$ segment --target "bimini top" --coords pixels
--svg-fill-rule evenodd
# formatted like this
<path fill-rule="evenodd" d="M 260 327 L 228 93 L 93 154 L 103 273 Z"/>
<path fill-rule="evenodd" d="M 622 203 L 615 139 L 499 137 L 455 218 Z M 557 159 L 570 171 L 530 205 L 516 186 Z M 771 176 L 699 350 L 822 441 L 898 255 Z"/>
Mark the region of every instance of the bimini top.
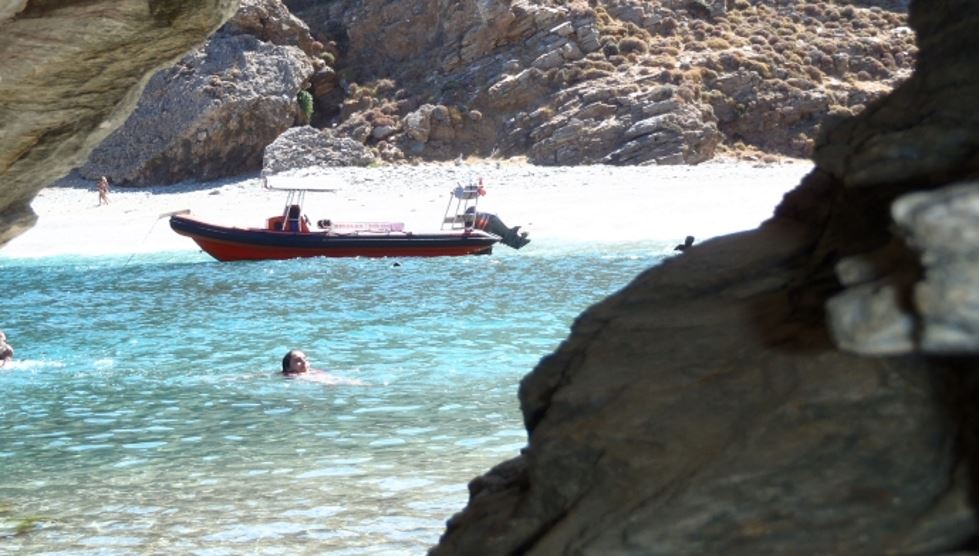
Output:
<path fill-rule="evenodd" d="M 281 174 L 272 176 L 263 176 L 263 187 L 267 189 L 294 192 L 300 191 L 309 192 L 338 192 L 339 188 L 331 186 L 327 186 L 322 183 L 325 178 L 321 176 L 293 175 L 284 175 Z"/>

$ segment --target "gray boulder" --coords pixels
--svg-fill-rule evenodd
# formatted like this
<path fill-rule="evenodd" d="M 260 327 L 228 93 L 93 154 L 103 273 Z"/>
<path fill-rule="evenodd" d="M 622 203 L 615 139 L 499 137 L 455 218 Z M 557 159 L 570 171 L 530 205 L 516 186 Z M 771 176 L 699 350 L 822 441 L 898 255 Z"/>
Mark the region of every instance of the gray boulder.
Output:
<path fill-rule="evenodd" d="M 227 23 L 221 31 L 231 34 L 246 34 L 254 36 L 262 41 L 282 46 L 296 46 L 312 57 L 325 52 L 324 46 L 313 38 L 308 27 L 303 21 L 291 14 L 286 6 L 279 0 L 242 0 L 238 11 Z"/>
<path fill-rule="evenodd" d="M 857 353 L 891 355 L 916 352 L 950 355 L 979 353 L 979 236 L 979 183 L 971 182 L 949 186 L 935 191 L 914 193 L 900 197 L 892 206 L 893 218 L 919 257 L 922 268 L 899 263 L 908 257 L 890 246 L 875 253 L 856 255 L 843 260 L 836 268 L 840 281 L 848 288 L 830 300 L 827 306 L 829 321 L 836 343 L 843 348 Z M 853 268 L 870 269 L 864 272 L 854 272 Z"/>
<path fill-rule="evenodd" d="M 265 148 L 262 173 L 266 175 L 304 168 L 319 166 L 333 167 L 344 166 L 366 166 L 374 162 L 376 158 L 369 148 L 351 138 L 339 137 L 329 130 L 318 130 L 309 126 L 291 128 L 283 133 Z"/>
<path fill-rule="evenodd" d="M 174 183 L 183 180 L 209 180 L 261 169 L 263 148 L 296 121 L 299 106 L 294 98 L 314 69 L 305 54 L 297 47 L 270 44 L 248 35 L 214 37 L 205 47 L 186 56 L 173 67 L 159 72 L 151 78 L 136 109 L 124 125 L 100 144 L 79 172 L 89 180 L 105 174 L 116 184 Z"/>

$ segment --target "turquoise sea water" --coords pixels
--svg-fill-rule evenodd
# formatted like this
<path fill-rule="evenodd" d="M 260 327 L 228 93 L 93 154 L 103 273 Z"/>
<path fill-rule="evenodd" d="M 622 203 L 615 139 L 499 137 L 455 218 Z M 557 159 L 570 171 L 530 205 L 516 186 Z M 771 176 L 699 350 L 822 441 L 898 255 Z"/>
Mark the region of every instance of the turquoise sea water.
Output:
<path fill-rule="evenodd" d="M 627 284 L 640 271 L 657 263 L 670 247 L 650 241 L 550 249 L 533 243 L 518 253 L 501 247 L 492 256 L 417 259 L 331 259 L 222 264 L 194 252 L 115 257 L 0 259 L 5 304 L 0 323 L 16 350 L 17 360 L 0 374 L 0 553 L 52 554 L 421 554 L 436 543 L 447 519 L 466 504 L 468 480 L 518 453 L 526 440 L 516 397 L 519 380 L 564 339 L 574 318 L 588 306 Z M 314 366 L 367 384 L 334 386 L 276 376 L 283 353 L 293 347 L 305 350 Z"/>

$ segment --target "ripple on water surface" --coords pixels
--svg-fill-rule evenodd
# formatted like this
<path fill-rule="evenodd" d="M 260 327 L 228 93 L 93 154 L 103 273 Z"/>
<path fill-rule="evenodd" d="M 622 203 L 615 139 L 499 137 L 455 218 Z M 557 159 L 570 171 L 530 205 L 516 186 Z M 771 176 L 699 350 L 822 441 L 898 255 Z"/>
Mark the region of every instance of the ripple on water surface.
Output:
<path fill-rule="evenodd" d="M 415 260 L 320 260 L 222 264 L 184 255 L 132 263 L 117 259 L 19 261 L 0 268 L 7 295 L 3 325 L 19 357 L 0 377 L 0 552 L 237 554 L 244 551 L 337 553 L 420 553 L 436 542 L 446 520 L 467 502 L 466 482 L 500 461 L 515 456 L 526 440 L 516 400 L 518 380 L 566 336 L 573 319 L 583 308 L 625 285 L 635 275 L 658 259 L 646 246 L 592 253 Z M 333 386 L 276 376 L 282 353 L 293 347 L 305 349 L 314 365 L 366 385 Z"/>

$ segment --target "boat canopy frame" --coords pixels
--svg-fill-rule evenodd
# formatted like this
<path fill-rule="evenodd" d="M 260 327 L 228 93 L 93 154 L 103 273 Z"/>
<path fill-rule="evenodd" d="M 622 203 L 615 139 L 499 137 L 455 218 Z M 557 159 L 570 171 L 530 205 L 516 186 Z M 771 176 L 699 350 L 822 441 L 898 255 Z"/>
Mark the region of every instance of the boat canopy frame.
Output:
<path fill-rule="evenodd" d="M 475 224 L 477 209 L 479 198 L 485 195 L 486 191 L 480 178 L 478 183 L 470 183 L 464 186 L 459 184 L 451 193 L 444 215 L 441 230 L 472 230 Z"/>

